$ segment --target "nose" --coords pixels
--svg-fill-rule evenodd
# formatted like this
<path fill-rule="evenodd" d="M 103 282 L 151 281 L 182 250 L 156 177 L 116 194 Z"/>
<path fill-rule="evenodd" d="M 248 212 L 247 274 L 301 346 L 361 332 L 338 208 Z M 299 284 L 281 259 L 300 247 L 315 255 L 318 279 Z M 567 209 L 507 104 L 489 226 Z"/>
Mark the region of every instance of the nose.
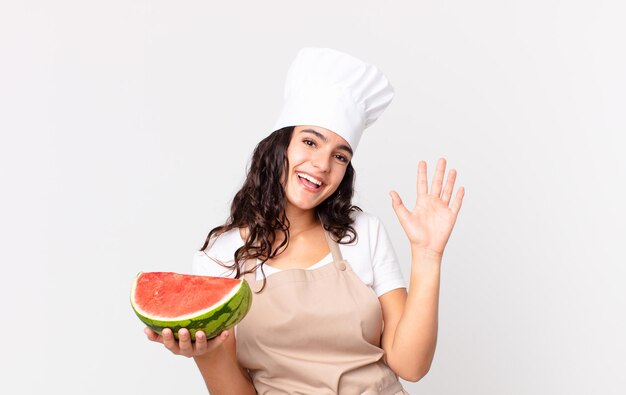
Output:
<path fill-rule="evenodd" d="M 330 168 L 330 160 L 331 158 L 325 153 L 320 152 L 311 159 L 311 164 L 322 172 L 327 172 Z"/>

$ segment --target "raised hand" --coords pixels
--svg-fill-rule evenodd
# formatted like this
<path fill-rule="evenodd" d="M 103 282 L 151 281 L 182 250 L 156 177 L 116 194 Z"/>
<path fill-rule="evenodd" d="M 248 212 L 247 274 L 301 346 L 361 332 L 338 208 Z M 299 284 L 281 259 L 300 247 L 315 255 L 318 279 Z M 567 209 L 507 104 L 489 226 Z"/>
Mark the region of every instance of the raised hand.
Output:
<path fill-rule="evenodd" d="M 464 195 L 464 187 L 458 188 L 454 201 L 450 204 L 457 172 L 453 169 L 449 171 L 445 186 L 442 190 L 446 164 L 445 158 L 439 158 L 430 191 L 428 190 L 426 161 L 420 161 L 418 165 L 417 188 L 417 202 L 412 210 L 407 209 L 397 192 L 391 191 L 392 204 L 394 211 L 411 243 L 412 248 L 422 249 L 442 255 L 455 223 Z"/>

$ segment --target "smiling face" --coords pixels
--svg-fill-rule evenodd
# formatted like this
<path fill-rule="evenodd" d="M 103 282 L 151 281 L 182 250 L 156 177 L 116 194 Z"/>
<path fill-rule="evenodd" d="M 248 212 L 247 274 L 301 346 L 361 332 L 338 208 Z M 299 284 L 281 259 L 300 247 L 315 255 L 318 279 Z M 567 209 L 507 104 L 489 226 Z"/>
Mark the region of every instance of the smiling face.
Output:
<path fill-rule="evenodd" d="M 340 185 L 352 156 L 352 151 L 346 140 L 330 130 L 316 126 L 295 126 L 287 152 L 289 166 L 284 187 L 287 200 L 288 211 L 299 210 L 305 211 L 313 209 L 334 193 Z"/>

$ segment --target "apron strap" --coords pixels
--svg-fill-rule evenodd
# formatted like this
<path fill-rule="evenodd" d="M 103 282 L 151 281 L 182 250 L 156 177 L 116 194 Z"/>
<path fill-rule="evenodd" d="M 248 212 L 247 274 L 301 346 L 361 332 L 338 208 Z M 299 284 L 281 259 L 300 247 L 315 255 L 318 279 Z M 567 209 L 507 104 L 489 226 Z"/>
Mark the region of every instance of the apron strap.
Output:
<path fill-rule="evenodd" d="M 324 229 L 324 234 L 325 234 L 328 245 L 331 252 L 332 256 L 334 262 L 338 262 L 343 261 L 343 258 L 337 242 L 333 240 L 333 239 L 329 232 Z"/>

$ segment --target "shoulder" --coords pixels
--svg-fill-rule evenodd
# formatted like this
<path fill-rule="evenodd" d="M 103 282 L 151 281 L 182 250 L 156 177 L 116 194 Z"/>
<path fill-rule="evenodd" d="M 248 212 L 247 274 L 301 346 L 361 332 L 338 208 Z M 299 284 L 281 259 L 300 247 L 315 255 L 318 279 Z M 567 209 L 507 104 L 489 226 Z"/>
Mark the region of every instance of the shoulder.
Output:
<path fill-rule="evenodd" d="M 367 223 L 373 221 L 379 221 L 378 217 L 368 212 L 364 211 L 353 211 L 351 214 L 351 218 L 354 220 L 355 224 L 360 224 Z"/>
<path fill-rule="evenodd" d="M 193 258 L 192 267 L 194 274 L 224 277 L 229 277 L 234 275 L 233 271 L 224 267 L 219 263 L 230 265 L 234 262 L 234 254 L 237 249 L 243 245 L 238 229 L 232 229 L 215 238 L 210 241 L 205 251 L 196 251 Z"/>
<path fill-rule="evenodd" d="M 355 245 L 359 243 L 373 238 L 376 239 L 381 231 L 384 228 L 380 219 L 376 216 L 370 213 L 363 211 L 356 211 L 351 214 L 354 221 L 353 227 L 357 235 L 357 240 L 347 245 Z"/>
<path fill-rule="evenodd" d="M 380 219 L 373 214 L 362 211 L 357 211 L 351 214 L 354 221 L 352 225 L 356 234 L 355 240 L 349 243 L 345 242 L 350 239 L 348 235 L 343 239 L 344 243 L 340 243 L 340 246 L 347 251 L 359 251 L 363 254 L 373 256 L 375 251 L 379 246 L 388 244 L 387 240 L 388 238 L 386 231 Z"/>
<path fill-rule="evenodd" d="M 220 235 L 210 240 L 206 250 L 207 254 L 218 259 L 224 259 L 233 258 L 234 251 L 242 246 L 243 242 L 239 233 L 239 229 L 235 228 L 223 233 Z M 204 254 L 204 252 L 200 251 L 198 252 Z"/>

